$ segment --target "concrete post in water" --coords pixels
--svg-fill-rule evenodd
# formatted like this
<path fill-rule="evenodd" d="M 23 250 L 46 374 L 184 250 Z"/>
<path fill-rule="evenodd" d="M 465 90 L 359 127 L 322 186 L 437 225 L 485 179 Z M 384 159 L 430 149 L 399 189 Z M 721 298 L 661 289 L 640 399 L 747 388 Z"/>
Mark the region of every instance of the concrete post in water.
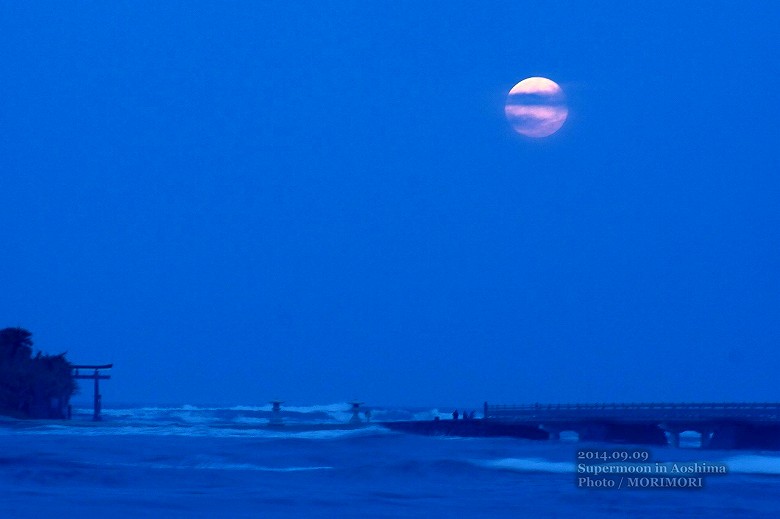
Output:
<path fill-rule="evenodd" d="M 350 402 L 351 406 L 352 418 L 351 416 L 350 423 L 353 424 L 358 424 L 362 423 L 359 415 L 360 413 L 360 406 L 365 402 L 354 401 Z"/>
<path fill-rule="evenodd" d="M 283 425 L 283 422 L 281 414 L 281 405 L 284 401 L 276 400 L 269 401 L 272 405 L 272 412 L 271 417 L 269 421 L 269 425 L 275 426 L 279 426 Z"/>

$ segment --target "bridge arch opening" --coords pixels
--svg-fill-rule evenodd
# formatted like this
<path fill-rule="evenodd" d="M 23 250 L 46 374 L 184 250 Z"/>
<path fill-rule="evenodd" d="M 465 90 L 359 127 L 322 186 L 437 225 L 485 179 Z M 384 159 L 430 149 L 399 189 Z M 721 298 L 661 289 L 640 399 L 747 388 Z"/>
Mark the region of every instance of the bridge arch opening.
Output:
<path fill-rule="evenodd" d="M 672 432 L 664 431 L 670 446 L 671 445 L 683 448 L 700 448 L 705 440 L 704 439 L 703 432 L 691 429 L 686 429 L 677 432 L 678 438 L 678 445 L 673 445 L 674 440 Z"/>
<path fill-rule="evenodd" d="M 568 429 L 560 430 L 560 441 L 565 442 L 574 443 L 578 442 L 580 438 L 580 434 L 575 430 Z"/>

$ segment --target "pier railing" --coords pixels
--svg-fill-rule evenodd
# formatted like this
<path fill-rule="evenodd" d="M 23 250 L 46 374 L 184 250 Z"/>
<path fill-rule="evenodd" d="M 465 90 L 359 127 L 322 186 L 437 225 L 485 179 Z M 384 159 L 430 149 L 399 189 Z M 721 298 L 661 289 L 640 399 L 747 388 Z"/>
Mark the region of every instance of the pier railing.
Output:
<path fill-rule="evenodd" d="M 725 420 L 757 422 L 780 422 L 780 403 L 610 403 L 497 405 L 485 403 L 485 417 L 499 421 L 518 422 L 603 420 L 632 422 L 651 421 L 655 422 Z"/>

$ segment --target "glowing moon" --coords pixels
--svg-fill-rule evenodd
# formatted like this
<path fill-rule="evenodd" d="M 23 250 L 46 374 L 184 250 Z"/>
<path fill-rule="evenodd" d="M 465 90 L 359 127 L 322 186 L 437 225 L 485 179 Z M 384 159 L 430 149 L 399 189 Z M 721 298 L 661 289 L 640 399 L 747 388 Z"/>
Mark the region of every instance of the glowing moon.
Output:
<path fill-rule="evenodd" d="M 551 80 L 541 77 L 530 77 L 519 82 L 510 91 L 505 102 L 505 115 L 512 128 L 518 133 L 529 137 L 540 138 L 549 136 L 556 132 L 562 127 L 568 116 L 568 110 L 564 93 L 560 86 Z"/>

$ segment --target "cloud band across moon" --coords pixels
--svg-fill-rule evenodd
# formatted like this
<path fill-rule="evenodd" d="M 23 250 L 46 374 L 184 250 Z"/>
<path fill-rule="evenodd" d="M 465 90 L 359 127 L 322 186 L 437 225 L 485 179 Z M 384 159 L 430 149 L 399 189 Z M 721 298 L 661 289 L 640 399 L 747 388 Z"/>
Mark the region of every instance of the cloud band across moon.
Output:
<path fill-rule="evenodd" d="M 507 97 L 505 105 L 505 114 L 508 121 L 515 131 L 520 134 L 535 138 L 546 137 L 558 131 L 563 125 L 568 115 L 565 96 L 559 85 L 549 79 L 540 77 L 531 77 L 520 82 L 511 89 Z"/>

